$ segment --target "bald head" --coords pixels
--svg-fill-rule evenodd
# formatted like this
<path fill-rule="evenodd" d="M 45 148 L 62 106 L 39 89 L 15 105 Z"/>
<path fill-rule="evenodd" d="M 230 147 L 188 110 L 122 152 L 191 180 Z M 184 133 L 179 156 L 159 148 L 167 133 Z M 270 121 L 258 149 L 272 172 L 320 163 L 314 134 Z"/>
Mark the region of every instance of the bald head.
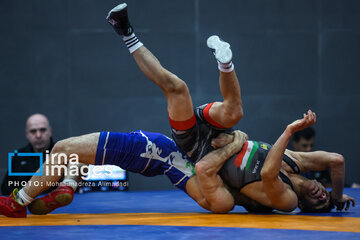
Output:
<path fill-rule="evenodd" d="M 41 123 L 42 124 L 47 125 L 49 128 L 49 122 L 46 116 L 42 114 L 38 113 L 31 115 L 27 120 L 26 125 L 26 129 L 29 129 L 32 125 Z"/>
<path fill-rule="evenodd" d="M 50 145 L 51 138 L 52 134 L 52 130 L 50 126 L 49 122 L 46 116 L 42 114 L 37 113 L 32 115 L 27 119 L 25 132 L 26 136 L 33 148 L 35 152 L 42 152 L 46 150 Z"/>

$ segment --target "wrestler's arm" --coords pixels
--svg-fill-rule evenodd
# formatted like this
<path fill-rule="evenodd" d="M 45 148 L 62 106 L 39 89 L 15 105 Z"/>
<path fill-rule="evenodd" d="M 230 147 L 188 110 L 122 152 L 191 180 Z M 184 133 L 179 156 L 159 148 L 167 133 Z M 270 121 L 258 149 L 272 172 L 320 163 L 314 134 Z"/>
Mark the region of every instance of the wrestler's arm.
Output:
<path fill-rule="evenodd" d="M 291 211 L 295 209 L 298 204 L 298 200 L 297 196 L 294 191 L 286 187 L 285 183 L 280 179 L 279 174 L 284 153 L 288 144 L 292 134 L 298 131 L 310 126 L 316 122 L 316 115 L 309 110 L 308 114 L 304 114 L 304 118 L 300 120 L 297 120 L 288 126 L 282 135 L 278 139 L 269 152 L 266 158 L 263 166 L 261 172 L 261 176 L 264 187 L 265 192 L 272 204 L 274 208 L 283 211 Z"/>
<path fill-rule="evenodd" d="M 345 173 L 345 163 L 344 159 L 342 155 L 336 153 L 332 153 L 321 151 L 316 152 L 312 153 L 312 159 L 308 161 L 305 160 L 303 164 L 306 169 L 316 171 L 322 171 L 330 168 L 330 174 L 331 178 L 332 186 L 331 198 L 333 203 L 337 208 L 337 210 L 342 210 L 345 206 L 345 210 L 349 209 L 351 202 L 353 207 L 355 206 L 355 200 L 351 197 L 350 197 L 345 194 L 343 194 Z"/>
<path fill-rule="evenodd" d="M 332 185 L 332 199 L 335 201 L 341 200 L 343 195 L 345 172 L 345 161 L 342 155 L 336 153 L 332 153 L 323 151 L 318 151 L 314 152 L 300 155 L 301 157 L 300 161 L 304 168 L 304 172 L 311 171 L 322 171 L 330 169 L 330 173 Z"/>
<path fill-rule="evenodd" d="M 345 207 L 346 211 L 349 207 L 351 202 L 354 207 L 355 205 L 355 200 L 347 195 L 343 194 L 345 173 L 345 161 L 343 156 L 339 154 L 322 151 L 318 151 L 307 153 L 295 153 L 291 151 L 288 151 L 289 155 L 295 157 L 299 161 L 300 165 L 301 172 L 314 171 L 322 171 L 330 169 L 330 173 L 332 184 L 332 189 L 331 196 L 332 202 L 337 206 L 337 210 L 341 210 Z"/>
<path fill-rule="evenodd" d="M 223 134 L 219 135 L 219 137 L 212 140 L 211 145 L 217 149 L 213 151 L 204 156 L 195 166 L 206 165 L 206 171 L 212 174 L 217 174 L 227 160 L 241 150 L 244 143 L 248 138 L 247 134 L 239 130 L 235 130 L 232 134 Z"/>
<path fill-rule="evenodd" d="M 204 156 L 195 166 L 196 175 L 189 180 L 186 187 L 188 194 L 197 201 L 199 205 L 206 209 L 216 213 L 225 213 L 231 210 L 234 205 L 234 200 L 232 195 L 226 188 L 221 178 L 217 173 L 227 159 L 231 157 L 239 151 L 246 140 L 247 135 L 237 130 L 234 134 L 234 141 L 223 147 L 213 151 Z"/>

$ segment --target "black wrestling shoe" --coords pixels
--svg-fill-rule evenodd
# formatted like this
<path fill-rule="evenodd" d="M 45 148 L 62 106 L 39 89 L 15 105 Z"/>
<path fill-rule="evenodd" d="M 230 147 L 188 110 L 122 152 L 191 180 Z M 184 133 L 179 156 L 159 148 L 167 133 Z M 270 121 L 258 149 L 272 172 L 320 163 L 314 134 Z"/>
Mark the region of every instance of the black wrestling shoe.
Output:
<path fill-rule="evenodd" d="M 117 33 L 121 36 L 129 36 L 133 33 L 133 29 L 129 22 L 127 10 L 127 5 L 126 3 L 122 3 L 115 7 L 111 10 L 109 12 L 106 19 L 113 27 Z"/>

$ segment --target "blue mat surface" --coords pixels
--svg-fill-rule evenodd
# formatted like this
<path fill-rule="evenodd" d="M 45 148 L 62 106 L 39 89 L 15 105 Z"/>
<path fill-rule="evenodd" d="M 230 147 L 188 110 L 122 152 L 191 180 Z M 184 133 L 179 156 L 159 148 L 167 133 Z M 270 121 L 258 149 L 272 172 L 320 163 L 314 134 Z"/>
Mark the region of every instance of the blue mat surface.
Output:
<path fill-rule="evenodd" d="M 155 226 L 157 222 L 150 223 L 151 225 L 119 225 L 107 223 L 109 225 L 63 225 L 59 221 L 57 226 L 18 226 L 10 226 L 0 227 L 0 233 L 1 239 L 11 240 L 22 239 L 32 239 L 36 240 L 43 239 L 59 240 L 70 239 L 78 240 L 83 239 L 188 239 L 206 240 L 213 239 L 241 239 L 252 240 L 275 239 L 285 240 L 290 239 L 299 240 L 303 240 L 308 238 L 320 240 L 342 239 L 351 240 L 355 239 L 360 240 L 360 234 L 353 231 L 342 232 L 342 229 L 331 231 L 291 230 L 292 222 L 288 223 L 290 229 L 274 229 L 260 228 L 264 225 L 259 224 L 258 228 L 225 227 L 161 226 Z M 52 213 L 67 213 L 74 214 L 85 213 L 89 214 L 104 213 L 145 213 L 176 213 L 199 212 L 209 212 L 196 205 L 198 204 L 180 190 L 173 190 L 171 191 L 119 192 L 96 192 L 81 194 L 76 194 L 73 203 L 66 207 L 58 209 Z M 360 217 L 360 207 L 356 206 L 347 212 L 338 212 L 310 214 L 304 214 L 294 210 L 293 214 L 319 216 L 348 217 L 352 217 L 356 218 Z M 360 189 L 345 189 L 345 193 L 355 198 L 358 204 L 360 203 Z M 238 213 L 243 214 L 246 212 L 242 207 L 237 207 L 232 211 L 232 215 Z M 21 219 L 17 219 L 20 223 L 25 220 Z M 340 223 L 343 218 L 339 218 Z"/>
<path fill-rule="evenodd" d="M 56 210 L 52 213 L 144 213 L 149 212 L 170 213 L 193 212 L 209 212 L 202 208 L 193 200 L 180 190 L 172 190 L 168 191 L 156 191 L 122 192 L 94 192 L 82 194 L 76 194 L 73 202 L 68 206 Z M 315 214 L 301 213 L 298 209 L 291 214 L 329 216 L 356 217 L 360 217 L 360 189 L 354 189 L 346 188 L 344 192 L 349 195 L 355 198 L 357 205 L 354 209 L 352 206 L 348 212 L 338 212 L 334 210 L 330 213 L 320 213 Z M 246 212 L 241 206 L 236 206 L 232 212 L 238 212 L 242 213 Z"/>
<path fill-rule="evenodd" d="M 0 228 L 1 236 L 7 236 L 3 239 L 19 240 L 28 239 L 49 239 L 54 240 L 75 239 L 79 240 L 84 239 L 101 239 L 105 240 L 122 239 L 194 239 L 198 240 L 221 239 L 235 239 L 258 240 L 270 239 L 285 240 L 291 239 L 295 240 L 314 239 L 324 239 L 329 240 L 333 239 L 360 240 L 360 233 L 336 232 L 306 231 L 300 230 L 259 229 L 243 228 L 203 227 L 183 227 L 161 226 L 130 226 L 126 225 L 118 226 L 112 226 L 107 225 L 103 226 L 55 226 L 9 227 Z"/>

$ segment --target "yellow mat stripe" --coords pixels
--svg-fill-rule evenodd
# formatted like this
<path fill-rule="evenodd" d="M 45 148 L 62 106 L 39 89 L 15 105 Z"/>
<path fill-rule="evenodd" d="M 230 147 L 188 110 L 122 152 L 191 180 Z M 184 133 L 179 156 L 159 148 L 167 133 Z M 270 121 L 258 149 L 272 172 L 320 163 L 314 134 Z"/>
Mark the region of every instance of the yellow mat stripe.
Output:
<path fill-rule="evenodd" d="M 225 227 L 242 228 L 255 228 L 278 229 L 308 230 L 325 231 L 351 232 L 360 233 L 360 218 L 344 217 L 330 217 L 312 216 L 290 215 L 275 215 L 229 214 L 186 213 L 114 213 L 112 214 L 52 214 L 44 216 L 38 216 L 30 215 L 24 219 L 17 219 L 0 216 L 0 226 L 39 226 L 62 225 L 150 225 L 173 226 Z"/>

